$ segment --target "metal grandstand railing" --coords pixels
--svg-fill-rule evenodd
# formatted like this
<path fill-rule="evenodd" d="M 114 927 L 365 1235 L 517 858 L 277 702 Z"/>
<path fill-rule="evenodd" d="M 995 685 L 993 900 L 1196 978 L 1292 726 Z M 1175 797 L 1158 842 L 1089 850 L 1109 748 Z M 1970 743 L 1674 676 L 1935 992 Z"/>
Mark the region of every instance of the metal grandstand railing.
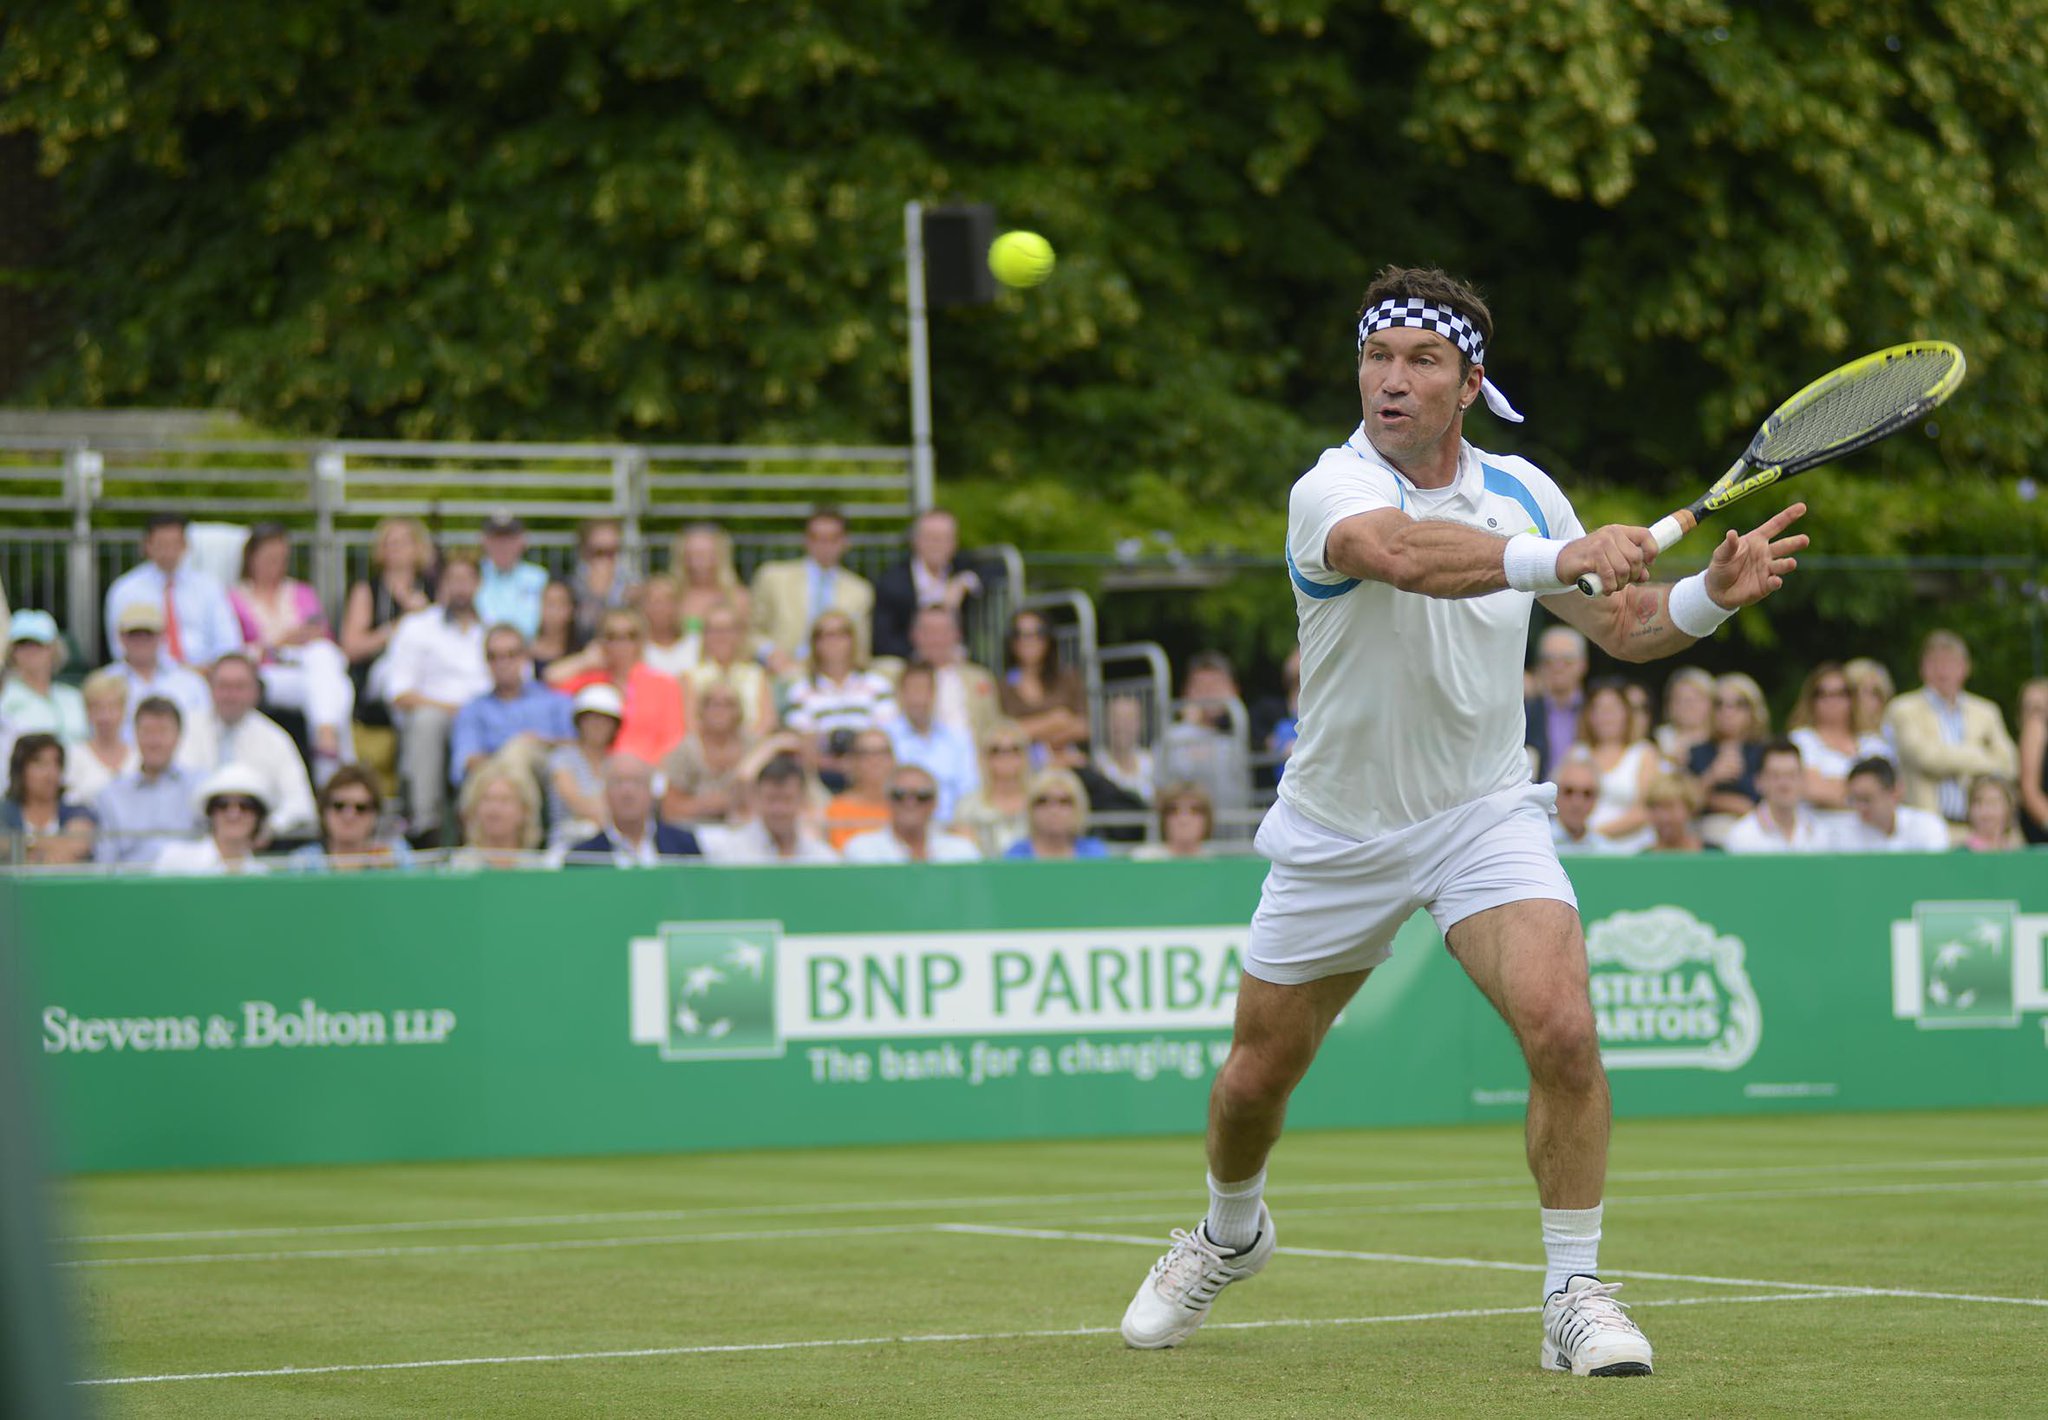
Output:
<path fill-rule="evenodd" d="M 788 447 L 542 443 L 176 439 L 113 431 L 89 436 L 0 434 L 0 573 L 12 604 L 52 610 L 89 661 L 100 658 L 99 600 L 112 578 L 138 561 L 141 529 L 148 516 L 168 506 L 200 521 L 284 523 L 295 535 L 295 567 L 336 614 L 348 582 L 363 573 L 376 522 L 387 517 L 418 517 L 439 541 L 465 544 L 490 512 L 507 507 L 527 522 L 534 559 L 560 572 L 572 562 L 576 525 L 599 516 L 620 520 L 629 566 L 641 572 L 666 568 L 671 536 L 690 521 L 717 521 L 733 535 L 741 575 L 798 545 L 802 521 L 820 506 L 836 506 L 848 517 L 854 569 L 871 574 L 901 555 L 903 528 L 914 510 L 909 449 L 865 446 Z M 1023 589 L 1023 563 L 1013 547 L 983 552 L 1007 574 L 982 602 L 967 634 L 978 659 L 996 658 L 1002 626 Z"/>

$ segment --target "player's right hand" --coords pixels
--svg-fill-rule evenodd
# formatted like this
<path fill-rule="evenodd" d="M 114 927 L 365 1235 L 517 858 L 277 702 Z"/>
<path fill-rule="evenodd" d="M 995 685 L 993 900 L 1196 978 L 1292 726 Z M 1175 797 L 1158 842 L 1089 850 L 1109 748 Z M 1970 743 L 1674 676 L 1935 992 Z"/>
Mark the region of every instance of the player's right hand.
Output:
<path fill-rule="evenodd" d="M 1601 527 L 1567 544 L 1558 556 L 1557 575 L 1562 582 L 1573 583 L 1590 573 L 1599 576 L 1603 594 L 1610 595 L 1631 584 L 1648 580 L 1650 566 L 1660 551 L 1654 536 L 1648 528 L 1618 524 Z"/>

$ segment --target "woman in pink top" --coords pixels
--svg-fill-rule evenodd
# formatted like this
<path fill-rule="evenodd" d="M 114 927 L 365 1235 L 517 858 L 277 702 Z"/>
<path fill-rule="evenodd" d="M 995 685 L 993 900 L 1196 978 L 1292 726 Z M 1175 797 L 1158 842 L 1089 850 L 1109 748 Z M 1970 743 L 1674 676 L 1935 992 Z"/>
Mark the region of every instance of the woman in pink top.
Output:
<path fill-rule="evenodd" d="M 619 607 L 603 613 L 593 645 L 598 653 L 598 665 L 558 681 L 559 688 L 572 695 L 589 684 L 606 683 L 618 688 L 624 704 L 621 728 L 610 749 L 615 753 L 628 753 L 655 767 L 682 741 L 687 727 L 681 683 L 648 665 L 643 658 L 645 632 L 637 612 Z"/>
<path fill-rule="evenodd" d="M 289 576 L 289 534 L 281 525 L 265 523 L 252 529 L 243 551 L 241 578 L 229 593 L 249 654 L 259 659 L 266 698 L 273 703 L 302 711 L 306 716 L 316 760 L 316 778 L 321 779 L 350 753 L 355 693 L 346 657 L 332 636 L 317 595 L 309 585 Z"/>

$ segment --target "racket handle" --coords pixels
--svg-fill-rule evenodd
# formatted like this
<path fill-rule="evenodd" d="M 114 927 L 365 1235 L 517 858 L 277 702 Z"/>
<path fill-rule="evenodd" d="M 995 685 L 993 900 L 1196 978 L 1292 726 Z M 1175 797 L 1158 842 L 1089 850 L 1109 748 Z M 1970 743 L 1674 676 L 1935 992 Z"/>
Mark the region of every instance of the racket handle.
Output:
<path fill-rule="evenodd" d="M 1649 529 L 1660 551 L 1668 550 L 1697 524 L 1697 518 L 1688 510 L 1681 510 L 1656 521 Z M 1577 585 L 1580 591 L 1589 596 L 1601 596 L 1605 585 L 1599 575 L 1590 573 L 1578 578 Z"/>

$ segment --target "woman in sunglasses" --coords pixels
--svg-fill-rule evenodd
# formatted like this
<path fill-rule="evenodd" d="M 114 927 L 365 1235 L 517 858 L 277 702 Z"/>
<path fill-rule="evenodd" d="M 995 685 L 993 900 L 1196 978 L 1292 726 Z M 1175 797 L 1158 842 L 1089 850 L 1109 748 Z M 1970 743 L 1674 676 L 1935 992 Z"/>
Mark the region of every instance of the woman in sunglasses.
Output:
<path fill-rule="evenodd" d="M 349 872 L 370 869 L 406 868 L 412 865 L 412 851 L 402 838 L 377 836 L 382 799 L 372 775 L 358 765 L 346 765 L 336 770 L 318 796 L 321 841 L 304 845 L 290 854 L 287 862 L 296 870 Z"/>
<path fill-rule="evenodd" d="M 1848 771 L 1855 762 L 1873 756 L 1896 759 L 1888 742 L 1876 731 L 1859 732 L 1856 722 L 1855 690 L 1842 664 L 1827 660 L 1815 666 L 1805 679 L 1788 719 L 1789 739 L 1800 749 L 1805 775 L 1804 797 L 1815 809 L 1843 809 Z"/>
<path fill-rule="evenodd" d="M 200 785 L 195 805 L 205 821 L 207 834 L 198 840 L 167 843 L 155 861 L 155 872 L 168 875 L 263 875 L 271 870 L 256 854 L 264 839 L 270 792 L 260 774 L 245 765 L 233 763 L 221 766 Z"/>
<path fill-rule="evenodd" d="M 1002 856 L 1012 859 L 1088 859 L 1109 857 L 1106 842 L 1083 831 L 1090 803 L 1080 778 L 1070 770 L 1054 768 L 1039 771 L 1030 779 L 1028 794 L 1028 835 L 1012 845 Z"/>

